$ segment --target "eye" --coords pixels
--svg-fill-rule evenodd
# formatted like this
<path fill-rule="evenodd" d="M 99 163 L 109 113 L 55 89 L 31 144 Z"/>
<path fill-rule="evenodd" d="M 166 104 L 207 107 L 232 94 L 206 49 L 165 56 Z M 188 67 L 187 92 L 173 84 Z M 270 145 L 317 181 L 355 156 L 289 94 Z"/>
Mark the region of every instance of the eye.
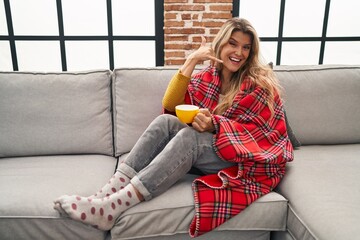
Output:
<path fill-rule="evenodd" d="M 245 45 L 243 48 L 246 50 L 250 50 L 251 48 L 251 46 L 249 45 Z"/>
<path fill-rule="evenodd" d="M 232 46 L 236 46 L 236 42 L 235 41 L 231 41 L 230 39 L 229 44 Z"/>

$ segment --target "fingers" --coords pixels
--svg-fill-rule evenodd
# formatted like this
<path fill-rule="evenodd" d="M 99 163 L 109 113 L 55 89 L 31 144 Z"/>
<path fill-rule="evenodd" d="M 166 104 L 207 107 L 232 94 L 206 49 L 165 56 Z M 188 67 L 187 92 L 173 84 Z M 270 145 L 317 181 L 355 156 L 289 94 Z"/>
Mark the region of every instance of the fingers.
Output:
<path fill-rule="evenodd" d="M 203 114 L 207 117 L 211 117 L 211 111 L 210 113 L 209 109 L 205 108 L 201 108 L 200 110 L 199 108 L 199 113 L 202 113 Z"/>
<path fill-rule="evenodd" d="M 213 57 L 209 57 L 210 59 L 210 65 L 214 67 L 217 67 L 218 62 L 219 63 L 223 63 L 223 61 L 217 58 Z"/>
<path fill-rule="evenodd" d="M 203 36 L 201 36 L 202 42 L 201 41 L 201 46 L 205 46 L 206 44 L 206 38 Z"/>
<path fill-rule="evenodd" d="M 209 56 L 208 57 L 209 61 L 210 60 L 212 66 L 214 66 L 216 62 L 220 63 L 224 63 L 223 62 L 222 60 L 215 57 L 212 48 L 209 47 L 209 50 L 211 50 L 211 52 Z M 199 47 L 205 47 L 207 42 L 206 43 L 206 38 L 203 36 L 201 36 L 201 46 Z"/>
<path fill-rule="evenodd" d="M 200 109 L 198 114 L 196 115 L 192 124 L 193 128 L 198 131 L 201 132 L 212 131 L 213 127 L 213 125 L 210 111 L 207 109 Z"/>

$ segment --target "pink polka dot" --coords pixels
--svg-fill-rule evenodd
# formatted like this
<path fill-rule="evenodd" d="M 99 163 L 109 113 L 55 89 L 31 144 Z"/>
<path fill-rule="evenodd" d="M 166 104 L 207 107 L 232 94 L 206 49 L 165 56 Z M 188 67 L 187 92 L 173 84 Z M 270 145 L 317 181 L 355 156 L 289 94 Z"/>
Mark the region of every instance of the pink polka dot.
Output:
<path fill-rule="evenodd" d="M 110 195 L 111 194 L 106 194 L 106 197 L 109 197 Z"/>
<path fill-rule="evenodd" d="M 111 205 L 112 209 L 115 209 L 116 207 L 115 203 L 112 202 Z"/>
<path fill-rule="evenodd" d="M 96 211 L 95 207 L 92 207 L 91 209 L 91 213 L 94 215 Z"/>
<path fill-rule="evenodd" d="M 108 215 L 108 221 L 112 221 L 113 220 L 113 216 L 112 215 Z"/>
<path fill-rule="evenodd" d="M 116 193 L 114 192 L 118 191 L 114 188 L 112 188 L 112 192 Z"/>
<path fill-rule="evenodd" d="M 103 216 L 104 214 L 104 209 L 102 208 L 100 208 L 100 215 Z"/>
<path fill-rule="evenodd" d="M 81 197 L 77 196 L 76 197 L 76 198 L 79 202 L 81 199 Z"/>
<path fill-rule="evenodd" d="M 129 191 L 128 190 L 127 194 L 130 199 L 132 196 L 131 192 Z"/>
<path fill-rule="evenodd" d="M 74 202 L 71 206 L 73 210 L 76 210 L 77 208 L 77 206 Z"/>
<path fill-rule="evenodd" d="M 90 198 L 88 198 L 88 202 L 92 202 L 92 199 Z"/>
<path fill-rule="evenodd" d="M 122 187 L 121 185 L 120 189 L 124 189 L 123 185 Z"/>
<path fill-rule="evenodd" d="M 122 177 L 121 177 L 118 179 L 122 182 L 125 182 L 125 179 Z"/>
<path fill-rule="evenodd" d="M 120 206 L 122 203 L 121 199 L 118 199 L 117 201 Z"/>
<path fill-rule="evenodd" d="M 84 213 L 81 214 L 81 219 L 84 220 L 86 219 L 86 214 Z"/>
<path fill-rule="evenodd" d="M 126 206 L 130 206 L 130 204 L 127 200 L 126 205 Z"/>

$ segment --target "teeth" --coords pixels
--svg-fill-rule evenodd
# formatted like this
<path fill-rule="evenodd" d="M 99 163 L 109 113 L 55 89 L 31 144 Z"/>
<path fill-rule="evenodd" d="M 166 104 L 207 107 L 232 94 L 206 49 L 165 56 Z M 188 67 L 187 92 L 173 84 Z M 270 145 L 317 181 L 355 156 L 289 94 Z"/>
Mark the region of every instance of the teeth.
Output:
<path fill-rule="evenodd" d="M 230 60 L 238 62 L 242 61 L 241 60 L 236 58 L 230 57 Z"/>

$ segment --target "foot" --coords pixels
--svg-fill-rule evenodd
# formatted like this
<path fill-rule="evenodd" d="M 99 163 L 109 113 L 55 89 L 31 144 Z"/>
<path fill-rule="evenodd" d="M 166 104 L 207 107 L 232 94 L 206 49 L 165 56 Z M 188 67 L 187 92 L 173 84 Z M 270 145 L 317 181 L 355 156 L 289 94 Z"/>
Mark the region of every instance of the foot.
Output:
<path fill-rule="evenodd" d="M 130 180 L 131 179 L 124 174 L 118 171 L 114 174 L 106 185 L 102 187 L 103 188 L 96 193 L 88 197 L 91 198 L 103 198 L 111 195 L 117 192 L 122 189 L 129 184 Z"/>
<path fill-rule="evenodd" d="M 60 216 L 65 217 L 69 217 L 67 213 L 63 210 L 60 204 L 61 203 L 54 202 L 54 206 L 53 208 L 59 212 Z"/>
<path fill-rule="evenodd" d="M 78 221 L 91 225 L 99 229 L 104 230 L 110 230 L 113 226 L 117 218 L 123 212 L 129 208 L 140 202 L 139 198 L 136 195 L 135 189 L 132 185 L 128 185 L 128 186 L 121 190 L 107 197 L 99 199 L 96 199 L 81 197 L 75 195 L 71 196 L 65 195 L 56 200 L 54 208 L 60 212 L 63 211 L 71 218 Z"/>

